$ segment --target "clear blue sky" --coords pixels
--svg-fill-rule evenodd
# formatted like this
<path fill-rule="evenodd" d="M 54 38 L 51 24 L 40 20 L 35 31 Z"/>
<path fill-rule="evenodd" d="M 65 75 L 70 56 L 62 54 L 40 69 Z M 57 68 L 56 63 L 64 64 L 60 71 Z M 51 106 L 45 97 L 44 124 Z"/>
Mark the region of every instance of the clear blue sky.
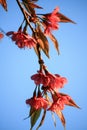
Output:
<path fill-rule="evenodd" d="M 43 55 L 44 60 L 46 65 L 47 65 L 50 72 L 55 73 L 59 73 L 59 74 L 68 78 L 68 83 L 61 91 L 70 95 L 81 108 L 80 110 L 70 107 L 66 107 L 64 111 L 63 112 L 65 116 L 66 120 L 66 129 L 69 130 L 87 130 L 87 104 L 86 100 L 87 88 L 87 1 L 85 0 L 65 0 L 67 1 L 61 0 L 55 0 L 45 1 L 39 0 L 39 5 L 44 7 L 44 10 L 42 10 L 42 13 L 50 12 L 57 6 L 61 7 L 60 8 L 60 12 L 64 14 L 68 17 L 75 21 L 77 23 L 76 25 L 68 23 L 66 24 L 62 23 L 60 24 L 60 28 L 59 30 L 54 32 L 55 36 L 58 40 L 59 41 L 60 49 L 61 54 L 58 57 L 57 53 L 54 48 L 53 44 L 50 41 L 50 59 L 48 59 Z M 0 130 L 29 130 L 29 126 L 30 126 L 29 120 L 23 120 L 28 114 L 28 110 L 30 109 L 26 106 L 25 101 L 26 99 L 31 97 L 34 87 L 34 83 L 30 80 L 30 76 L 35 73 L 38 69 L 37 58 L 33 50 L 34 49 L 29 50 L 19 49 L 10 39 L 5 36 L 4 39 L 0 40 Z M 4 11 L 0 5 L 0 27 L 2 27 L 6 32 L 12 30 L 17 31 L 18 28 L 21 23 L 23 17 L 19 8 L 17 5 L 16 1 L 12 1 L 8 0 L 8 12 Z M 53 124 L 50 112 L 48 112 L 44 124 L 41 129 L 42 130 L 46 129 L 55 130 L 63 130 L 63 127 L 58 117 L 56 116 L 57 123 L 57 127 L 55 128 Z"/>

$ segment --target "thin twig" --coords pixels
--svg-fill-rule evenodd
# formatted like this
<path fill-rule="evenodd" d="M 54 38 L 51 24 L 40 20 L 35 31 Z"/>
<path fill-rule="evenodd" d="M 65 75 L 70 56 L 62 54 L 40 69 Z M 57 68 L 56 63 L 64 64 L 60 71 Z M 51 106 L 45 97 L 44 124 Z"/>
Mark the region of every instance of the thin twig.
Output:
<path fill-rule="evenodd" d="M 34 30 L 31 25 L 28 18 L 29 15 L 26 11 L 22 6 L 19 0 L 16 0 L 23 14 L 25 19 L 26 19 L 26 21 L 31 29 L 32 31 L 33 33 L 34 31 Z"/>

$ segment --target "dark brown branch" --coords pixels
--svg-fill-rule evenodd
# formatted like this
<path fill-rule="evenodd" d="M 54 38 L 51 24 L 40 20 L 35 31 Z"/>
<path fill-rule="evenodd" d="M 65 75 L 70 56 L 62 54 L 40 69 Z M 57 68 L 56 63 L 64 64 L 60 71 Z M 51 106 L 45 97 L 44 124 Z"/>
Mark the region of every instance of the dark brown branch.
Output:
<path fill-rule="evenodd" d="M 16 1 L 20 8 L 24 16 L 24 18 L 25 18 L 27 23 L 32 31 L 33 33 L 34 31 L 34 30 L 31 25 L 29 21 L 28 16 L 31 16 L 27 13 L 29 12 L 26 12 L 26 11 L 22 6 L 19 0 L 16 0 Z"/>

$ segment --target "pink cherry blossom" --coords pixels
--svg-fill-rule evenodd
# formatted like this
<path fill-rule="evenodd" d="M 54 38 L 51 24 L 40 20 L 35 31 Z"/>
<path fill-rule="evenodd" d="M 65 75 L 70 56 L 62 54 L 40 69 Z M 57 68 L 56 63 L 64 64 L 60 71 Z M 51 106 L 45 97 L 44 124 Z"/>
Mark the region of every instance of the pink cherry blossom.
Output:
<path fill-rule="evenodd" d="M 45 73 L 39 71 L 38 73 L 31 76 L 31 79 L 34 80 L 35 84 L 38 85 L 42 84 L 43 85 L 43 89 L 45 89 L 49 91 L 53 91 L 57 92 L 60 88 L 64 88 L 62 87 L 66 84 L 64 83 L 67 83 L 67 79 L 64 77 L 59 76 L 61 75 L 56 74 L 52 74 L 49 72 L 48 71 Z"/>
<path fill-rule="evenodd" d="M 15 40 L 16 45 L 20 48 L 26 48 L 24 47 L 30 48 L 34 47 L 36 44 L 36 42 L 34 38 L 29 35 L 24 33 L 20 30 L 17 32 L 15 32 L 11 31 L 7 33 L 7 36 L 10 36 L 11 34 L 11 38 L 14 42 Z"/>
<path fill-rule="evenodd" d="M 46 85 L 47 87 L 50 80 L 49 77 L 44 74 L 42 74 L 44 73 L 39 71 L 38 73 L 31 76 L 31 79 L 34 80 L 34 81 L 36 85 L 43 84 L 45 88 Z"/>
<path fill-rule="evenodd" d="M 56 112 L 58 110 L 63 110 L 65 106 L 65 104 L 66 106 L 71 98 L 69 97 L 71 96 L 65 95 L 60 94 L 62 93 L 56 93 L 56 95 L 54 94 L 52 95 L 53 101 L 53 102 L 49 109 L 47 110 L 50 110 L 54 112 Z"/>
<path fill-rule="evenodd" d="M 55 74 L 54 75 L 48 72 L 47 72 L 46 76 L 48 76 L 50 80 L 49 84 L 48 85 L 50 90 L 53 90 L 57 92 L 59 90 L 57 89 L 64 88 L 62 87 L 66 84 L 64 83 L 67 83 L 67 79 L 64 77 L 59 76 L 61 75 Z"/>
<path fill-rule="evenodd" d="M 48 14 L 44 14 L 43 17 L 45 20 L 43 21 L 43 25 L 45 29 L 44 32 L 46 35 L 50 35 L 51 31 L 53 30 L 57 30 L 59 28 L 59 24 L 58 24 L 60 21 L 60 19 L 57 14 L 58 14 L 59 9 L 60 8 L 56 7 L 53 12 Z"/>
<path fill-rule="evenodd" d="M 43 15 L 47 18 L 46 19 L 53 23 L 56 23 L 60 21 L 60 18 L 58 17 L 59 7 L 57 7 L 52 11 L 54 12 Z"/>
<path fill-rule="evenodd" d="M 56 22 L 56 25 L 55 23 L 51 23 L 47 21 L 46 20 L 43 24 L 44 28 L 45 28 L 44 33 L 46 35 L 50 35 L 50 34 L 52 30 L 56 30 L 60 27 L 59 26 Z"/>
<path fill-rule="evenodd" d="M 37 97 L 35 96 L 31 98 L 26 100 L 26 104 L 30 105 L 31 106 L 37 110 L 42 108 L 45 109 L 48 107 L 48 101 L 42 97 Z"/>

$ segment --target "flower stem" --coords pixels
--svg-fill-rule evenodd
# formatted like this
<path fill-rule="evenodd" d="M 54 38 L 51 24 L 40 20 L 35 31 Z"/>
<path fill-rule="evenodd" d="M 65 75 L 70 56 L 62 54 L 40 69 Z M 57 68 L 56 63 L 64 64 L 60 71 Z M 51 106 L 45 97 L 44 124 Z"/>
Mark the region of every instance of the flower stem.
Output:
<path fill-rule="evenodd" d="M 38 60 L 40 67 L 40 71 L 42 71 L 44 62 L 41 56 L 41 53 L 39 44 L 37 45 L 38 55 L 38 59 L 40 60 Z"/>

